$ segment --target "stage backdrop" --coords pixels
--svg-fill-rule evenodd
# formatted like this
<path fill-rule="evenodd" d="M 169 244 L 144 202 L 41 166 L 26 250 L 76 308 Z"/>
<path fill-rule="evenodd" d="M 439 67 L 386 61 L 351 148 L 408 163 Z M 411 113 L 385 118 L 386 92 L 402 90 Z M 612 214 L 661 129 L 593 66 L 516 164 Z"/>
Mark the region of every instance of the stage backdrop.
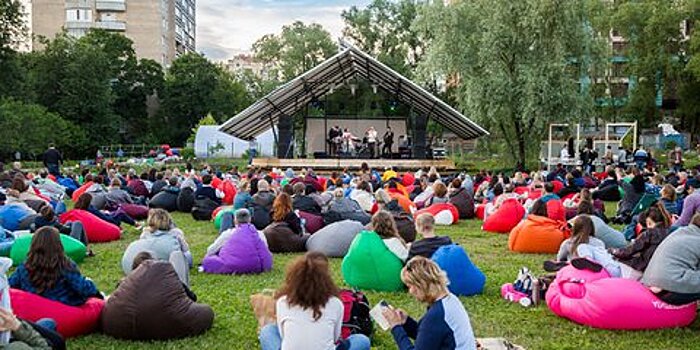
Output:
<path fill-rule="evenodd" d="M 307 118 L 306 141 L 306 149 L 308 154 L 325 151 L 325 144 L 328 133 L 324 126 L 327 125 L 329 131 L 335 125 L 339 126 L 341 130 L 348 128 L 354 136 L 362 139 L 366 130 L 372 125 L 378 131 L 378 139 L 382 142 L 382 138 L 387 128 L 387 122 L 394 132 L 394 142 L 392 148 L 392 152 L 398 152 L 398 144 L 399 136 L 406 135 L 406 120 L 402 119 L 367 119 L 336 119 L 328 118 L 326 125 L 323 118 Z"/>

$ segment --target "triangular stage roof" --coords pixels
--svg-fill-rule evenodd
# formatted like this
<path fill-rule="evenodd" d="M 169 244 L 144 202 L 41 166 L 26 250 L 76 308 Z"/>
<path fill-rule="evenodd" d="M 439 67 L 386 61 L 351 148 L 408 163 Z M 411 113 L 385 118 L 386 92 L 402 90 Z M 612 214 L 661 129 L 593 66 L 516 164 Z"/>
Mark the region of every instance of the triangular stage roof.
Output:
<path fill-rule="evenodd" d="M 340 52 L 310 70 L 279 87 L 229 120 L 221 126 L 220 131 L 225 132 L 241 139 L 250 139 L 269 129 L 276 124 L 281 116 L 289 116 L 302 109 L 312 100 L 323 96 L 338 84 L 345 82 L 356 77 L 367 81 L 386 91 L 392 92 L 399 101 L 412 106 L 416 110 L 435 120 L 447 129 L 464 139 L 473 139 L 490 133 L 444 102 L 402 75 L 365 53 L 345 42 L 341 42 L 342 48 Z"/>

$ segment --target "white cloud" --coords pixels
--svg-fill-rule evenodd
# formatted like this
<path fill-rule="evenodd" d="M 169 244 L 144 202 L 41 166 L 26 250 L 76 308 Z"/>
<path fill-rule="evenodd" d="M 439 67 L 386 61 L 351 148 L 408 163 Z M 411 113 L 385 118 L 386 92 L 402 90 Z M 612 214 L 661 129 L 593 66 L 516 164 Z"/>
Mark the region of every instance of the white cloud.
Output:
<path fill-rule="evenodd" d="M 250 50 L 256 40 L 266 34 L 278 34 L 283 26 L 298 20 L 308 23 L 314 22 L 320 24 L 331 33 L 333 39 L 339 38 L 342 32 L 343 24 L 340 13 L 352 5 L 365 6 L 370 0 L 334 0 L 321 2 L 317 1 L 294 0 L 290 1 L 270 0 L 257 1 L 247 0 L 199 0 L 197 6 L 197 50 L 216 60 L 228 58 L 241 51 Z"/>

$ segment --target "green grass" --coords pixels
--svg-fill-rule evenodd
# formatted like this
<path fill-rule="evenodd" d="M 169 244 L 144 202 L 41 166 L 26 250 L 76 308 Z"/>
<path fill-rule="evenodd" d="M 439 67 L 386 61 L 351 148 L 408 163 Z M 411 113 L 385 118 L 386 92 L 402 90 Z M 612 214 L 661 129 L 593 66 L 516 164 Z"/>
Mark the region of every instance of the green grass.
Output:
<path fill-rule="evenodd" d="M 500 299 L 500 286 L 514 279 L 519 268 L 526 265 L 536 273 L 542 273 L 542 261 L 553 257 L 546 255 L 529 255 L 512 253 L 507 250 L 507 236 L 482 232 L 479 221 L 471 220 L 437 230 L 464 246 L 473 260 L 488 277 L 484 295 L 461 299 L 469 312 L 476 337 L 505 337 L 530 349 L 688 349 L 700 347 L 700 321 L 687 328 L 655 331 L 631 332 L 594 330 L 557 317 L 544 305 L 534 308 L 526 308 Z M 99 334 L 69 340 L 69 349 L 257 349 L 257 323 L 254 319 L 248 301 L 248 296 L 265 288 L 277 288 L 283 279 L 285 265 L 298 254 L 274 256 L 274 268 L 272 272 L 254 276 L 227 276 L 202 274 L 192 270 L 192 286 L 202 302 L 212 306 L 216 314 L 213 328 L 202 336 L 175 341 L 146 343 L 121 341 Z M 138 238 L 138 233 L 130 227 L 120 241 L 106 244 L 93 245 L 97 256 L 86 260 L 81 266 L 82 272 L 94 279 L 100 289 L 111 294 L 121 276 L 120 258 L 128 243 Z M 206 248 L 215 238 L 216 232 L 211 222 L 194 222 L 189 215 L 176 213 L 174 217 L 179 226 L 185 231 L 196 261 L 201 261 Z M 404 308 L 414 317 L 420 317 L 425 309 L 405 292 L 397 293 L 384 293 L 368 292 L 368 297 L 373 304 L 383 299 L 396 306 Z M 375 349 L 396 349 L 389 333 L 377 329 L 373 343 Z M 332 259 L 332 269 L 337 283 L 344 285 L 340 271 L 341 259 Z M 614 204 L 607 203 L 608 213 L 614 212 Z"/>

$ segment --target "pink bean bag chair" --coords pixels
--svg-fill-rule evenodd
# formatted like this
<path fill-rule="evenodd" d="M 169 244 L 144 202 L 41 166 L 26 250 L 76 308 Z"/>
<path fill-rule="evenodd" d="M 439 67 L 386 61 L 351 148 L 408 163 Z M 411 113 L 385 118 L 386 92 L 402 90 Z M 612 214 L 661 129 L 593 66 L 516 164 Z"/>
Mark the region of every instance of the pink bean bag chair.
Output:
<path fill-rule="evenodd" d="M 131 217 L 136 220 L 143 220 L 147 218 L 149 209 L 147 206 L 140 205 L 134 204 L 123 204 L 119 206 Z"/>
<path fill-rule="evenodd" d="M 299 217 L 306 220 L 305 229 L 306 227 L 306 232 L 312 234 L 321 229 L 324 225 L 322 216 L 315 215 L 304 211 L 299 211 Z"/>
<path fill-rule="evenodd" d="M 82 223 L 87 236 L 90 243 L 105 242 L 115 241 L 120 239 L 121 231 L 119 227 L 110 223 L 104 221 L 86 211 L 77 209 L 74 209 L 60 215 L 60 223 L 63 224 L 70 221 L 78 221 Z"/>
<path fill-rule="evenodd" d="M 509 233 L 513 228 L 517 226 L 524 217 L 526 212 L 523 206 L 515 199 L 507 199 L 496 212 L 490 215 L 484 222 L 482 229 L 487 232 L 504 233 Z"/>
<path fill-rule="evenodd" d="M 12 308 L 13 312 L 20 318 L 35 322 L 42 318 L 50 318 L 56 321 L 58 333 L 65 337 L 73 337 L 90 333 L 95 330 L 98 324 L 102 310 L 105 304 L 104 300 L 93 298 L 89 299 L 84 305 L 78 307 L 70 306 L 44 298 L 40 296 L 20 290 L 11 288 L 10 293 Z"/>
<path fill-rule="evenodd" d="M 457 223 L 459 218 L 459 213 L 457 208 L 453 204 L 449 203 L 437 203 L 425 208 L 418 211 L 414 214 L 414 218 L 417 218 L 420 214 L 427 213 L 433 215 L 435 219 L 435 223 L 438 225 L 452 225 Z"/>
<path fill-rule="evenodd" d="M 687 326 L 693 322 L 696 316 L 697 303 L 693 303 L 683 306 L 676 306 L 667 304 L 661 301 L 640 282 L 621 278 L 610 278 L 608 274 L 604 269 L 599 273 L 583 270 L 577 270 L 571 266 L 567 266 L 559 271 L 555 280 L 550 286 L 546 296 L 547 305 L 557 315 L 571 320 L 577 323 L 597 328 L 615 330 L 643 330 L 682 327 Z"/>

